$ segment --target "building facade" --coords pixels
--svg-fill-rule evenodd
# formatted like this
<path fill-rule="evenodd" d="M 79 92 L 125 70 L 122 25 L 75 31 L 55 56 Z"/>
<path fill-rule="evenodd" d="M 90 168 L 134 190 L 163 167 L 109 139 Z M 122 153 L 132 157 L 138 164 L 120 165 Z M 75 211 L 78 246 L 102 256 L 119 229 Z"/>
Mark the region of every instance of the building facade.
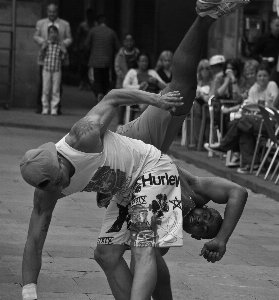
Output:
<path fill-rule="evenodd" d="M 8 103 L 16 107 L 34 107 L 36 103 L 36 98 L 38 91 L 39 70 L 37 64 L 38 47 L 33 40 L 36 21 L 46 16 L 46 8 L 49 3 L 56 3 L 59 7 L 59 16 L 69 22 L 71 26 L 74 42 L 69 50 L 71 55 L 74 51 L 76 31 L 79 23 L 83 21 L 86 9 L 90 7 L 98 14 L 105 14 L 109 22 L 109 26 L 115 30 L 121 41 L 126 33 L 130 33 L 134 35 L 137 47 L 148 52 L 154 65 L 160 52 L 166 49 L 174 52 L 184 35 L 196 18 L 195 1 L 176 0 L 55 0 L 0 0 L 0 104 L 6 105 Z M 212 27 L 208 36 L 207 46 L 202 57 L 209 57 L 215 54 L 224 54 L 226 58 L 239 57 L 249 57 L 249 52 L 257 37 L 261 34 L 269 30 L 269 21 L 274 13 L 272 9 L 272 1 L 254 1 L 240 10 L 216 22 Z M 74 63 L 74 55 L 72 55 L 71 63 L 68 74 L 75 72 Z"/>

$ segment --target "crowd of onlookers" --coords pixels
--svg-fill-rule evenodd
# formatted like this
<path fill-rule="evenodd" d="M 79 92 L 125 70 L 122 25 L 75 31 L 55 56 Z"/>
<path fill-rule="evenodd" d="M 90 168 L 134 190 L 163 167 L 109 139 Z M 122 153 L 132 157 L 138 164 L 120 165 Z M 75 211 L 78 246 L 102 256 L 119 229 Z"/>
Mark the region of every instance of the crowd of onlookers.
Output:
<path fill-rule="evenodd" d="M 49 4 L 47 7 L 47 17 L 37 22 L 34 36 L 34 40 L 39 46 L 38 64 L 40 65 L 40 81 L 37 102 L 37 108 L 36 112 L 45 115 L 61 115 L 62 79 L 63 66 L 69 65 L 69 58 L 68 51 L 69 47 L 73 42 L 74 53 L 78 66 L 78 72 L 80 81 L 79 90 L 93 90 L 98 103 L 111 88 L 141 89 L 153 93 L 157 93 L 164 88 L 171 79 L 171 63 L 173 54 L 169 51 L 164 51 L 160 56 L 154 70 L 151 66 L 151 60 L 148 53 L 140 50 L 135 47 L 135 41 L 133 36 L 129 33 L 125 35 L 122 46 L 114 30 L 109 27 L 105 15 L 95 16 L 93 9 L 87 9 L 85 20 L 79 24 L 74 41 L 73 40 L 69 22 L 58 17 L 59 13 L 57 4 Z M 142 106 L 140 107 L 132 107 L 131 119 L 135 117 L 136 113 L 140 113 L 146 108 Z M 119 124 L 124 124 L 124 107 L 119 113 Z"/>
<path fill-rule="evenodd" d="M 248 173 L 250 169 L 255 147 L 256 137 L 260 124 L 260 116 L 256 110 L 246 109 L 260 104 L 268 107 L 279 108 L 279 65 L 278 61 L 279 49 L 279 17 L 274 17 L 270 23 L 270 32 L 260 37 L 254 47 L 250 58 L 226 58 L 222 55 L 215 55 L 208 59 L 201 59 L 197 69 L 197 87 L 196 96 L 193 106 L 193 142 L 190 147 L 196 148 L 202 137 L 202 142 L 208 151 L 217 152 L 233 151 L 232 160 L 226 165 L 230 167 L 238 166 L 238 173 Z M 171 68 L 173 53 L 169 51 L 163 51 L 159 56 L 155 67 L 151 67 L 151 60 L 148 53 L 137 48 L 133 35 L 129 33 L 124 36 L 122 46 L 114 30 L 108 27 L 105 15 L 96 16 L 91 8 L 86 11 L 86 18 L 78 27 L 75 44 L 75 55 L 77 56 L 80 81 L 79 89 L 92 90 L 95 94 L 98 103 L 111 88 L 138 89 L 154 93 L 158 93 L 167 86 L 172 77 Z M 38 113 L 57 115 L 61 114 L 61 102 L 62 88 L 61 81 L 63 66 L 69 64 L 67 49 L 73 42 L 69 23 L 58 17 L 58 7 L 51 3 L 47 8 L 48 17 L 37 22 L 34 40 L 39 46 L 40 84 L 38 98 Z M 129 121 L 145 110 L 145 105 L 138 106 L 130 106 Z M 125 124 L 125 114 L 126 107 L 122 107 L 119 111 L 118 118 L 119 125 Z M 258 153 L 255 158 L 254 170 L 258 168 L 260 161 Z M 218 130 L 217 140 L 212 138 L 213 132 L 213 127 Z M 202 121 L 206 124 L 202 136 L 201 131 Z M 116 82 L 112 87 L 111 82 Z M 214 122 L 212 128 L 212 118 Z"/>

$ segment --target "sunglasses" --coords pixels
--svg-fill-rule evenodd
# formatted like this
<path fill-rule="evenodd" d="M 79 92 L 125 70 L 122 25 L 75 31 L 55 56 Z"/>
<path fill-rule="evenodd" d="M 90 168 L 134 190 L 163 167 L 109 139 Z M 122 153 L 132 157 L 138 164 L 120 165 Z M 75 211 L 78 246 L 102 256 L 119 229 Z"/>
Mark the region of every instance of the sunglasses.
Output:
<path fill-rule="evenodd" d="M 202 67 L 201 70 L 209 70 L 211 68 L 209 67 Z"/>

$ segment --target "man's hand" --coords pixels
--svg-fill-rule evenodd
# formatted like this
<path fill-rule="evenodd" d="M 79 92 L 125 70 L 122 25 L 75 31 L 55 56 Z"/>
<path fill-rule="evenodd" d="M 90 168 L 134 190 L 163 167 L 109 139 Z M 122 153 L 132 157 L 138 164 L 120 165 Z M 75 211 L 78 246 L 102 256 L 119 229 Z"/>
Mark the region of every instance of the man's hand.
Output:
<path fill-rule="evenodd" d="M 158 79 L 155 78 L 151 76 L 148 78 L 148 82 L 150 83 L 157 84 L 158 83 Z"/>
<path fill-rule="evenodd" d="M 160 95 L 158 99 L 158 107 L 165 110 L 170 111 L 174 111 L 177 109 L 175 108 L 181 106 L 185 103 L 182 102 L 183 97 L 180 97 L 180 92 L 178 91 L 171 91 L 173 92 L 169 92 L 163 95 Z"/>
<path fill-rule="evenodd" d="M 140 82 L 140 86 L 139 89 L 145 91 L 147 89 L 148 85 L 148 83 L 144 81 L 141 83 Z"/>
<path fill-rule="evenodd" d="M 215 263 L 217 261 L 221 260 L 226 251 L 226 243 L 223 242 L 216 238 L 204 244 L 204 246 L 201 251 L 200 256 L 202 256 L 209 262 Z"/>
<path fill-rule="evenodd" d="M 41 44 L 41 49 L 43 50 L 47 47 L 48 43 L 46 40 Z"/>

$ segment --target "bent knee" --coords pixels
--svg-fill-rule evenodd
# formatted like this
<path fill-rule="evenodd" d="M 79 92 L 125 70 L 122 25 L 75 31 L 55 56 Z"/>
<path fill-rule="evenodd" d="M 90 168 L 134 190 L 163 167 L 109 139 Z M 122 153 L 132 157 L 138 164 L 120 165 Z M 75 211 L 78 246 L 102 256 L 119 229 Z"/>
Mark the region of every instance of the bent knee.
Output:
<path fill-rule="evenodd" d="M 126 246 L 120 245 L 97 245 L 97 246 L 94 252 L 94 258 L 97 263 L 102 267 L 104 268 L 106 267 L 110 267 L 116 265 L 122 257 L 127 248 Z"/>

